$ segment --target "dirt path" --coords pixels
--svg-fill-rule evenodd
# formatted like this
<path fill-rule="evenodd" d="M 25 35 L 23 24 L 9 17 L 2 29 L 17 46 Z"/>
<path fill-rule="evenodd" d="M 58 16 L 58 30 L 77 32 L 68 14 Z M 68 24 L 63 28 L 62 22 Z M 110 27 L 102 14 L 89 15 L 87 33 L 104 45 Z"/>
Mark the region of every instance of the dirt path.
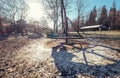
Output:
<path fill-rule="evenodd" d="M 119 48 L 115 49 L 117 48 L 112 47 L 112 45 L 109 45 L 101 43 L 101 41 L 95 40 L 89 41 L 91 40 L 85 40 L 85 42 L 81 41 L 81 44 L 76 44 L 66 45 L 62 43 L 65 41 L 61 40 L 53 40 L 46 38 L 34 39 L 22 38 L 12 39 L 13 38 L 3 41 L 0 42 L 0 51 L 1 55 L 0 62 L 0 78 L 48 78 L 64 76 L 69 78 L 73 78 L 78 77 L 78 78 L 85 77 L 120 77 L 120 52 Z"/>

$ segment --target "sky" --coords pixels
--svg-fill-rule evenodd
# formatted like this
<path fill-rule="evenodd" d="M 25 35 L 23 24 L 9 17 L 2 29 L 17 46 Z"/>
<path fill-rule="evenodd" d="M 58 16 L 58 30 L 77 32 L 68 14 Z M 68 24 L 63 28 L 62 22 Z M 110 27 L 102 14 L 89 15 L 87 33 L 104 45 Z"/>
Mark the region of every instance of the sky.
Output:
<path fill-rule="evenodd" d="M 27 3 L 29 7 L 29 11 L 28 16 L 30 19 L 38 20 L 38 21 L 44 18 L 47 19 L 48 22 L 50 22 L 47 18 L 45 13 L 43 9 L 44 9 L 42 5 L 42 3 L 41 5 L 39 1 L 41 0 L 26 0 Z M 93 8 L 95 6 L 97 7 L 95 8 L 100 8 L 105 5 L 108 10 L 110 9 L 110 6 L 111 8 L 114 0 L 86 0 L 86 3 L 89 5 L 85 8 L 84 13 L 85 15 L 90 12 Z M 75 19 L 77 16 L 75 9 L 76 8 L 72 8 L 76 6 L 74 2 L 71 4 L 71 9 L 69 10 L 72 10 L 68 13 L 68 17 L 71 19 Z M 117 9 L 120 9 L 120 0 L 115 0 Z M 52 23 L 49 24 L 52 25 Z"/>
<path fill-rule="evenodd" d="M 28 17 L 31 19 L 38 20 L 42 19 L 43 16 L 44 18 L 45 14 L 43 8 L 43 7 L 38 0 L 26 0 L 27 3 L 29 7 Z"/>
<path fill-rule="evenodd" d="M 49 27 L 52 28 L 53 28 L 53 22 L 50 21 L 52 20 L 47 19 L 47 16 L 44 10 L 44 8 L 42 4 L 39 2 L 42 0 L 26 0 L 27 3 L 29 7 L 28 18 L 29 21 L 36 21 L 40 22 L 46 20 L 47 21 L 46 25 L 47 23 Z"/>
<path fill-rule="evenodd" d="M 114 0 L 86 0 L 87 5 L 88 4 L 86 8 L 85 9 L 84 13 L 86 16 L 87 13 L 91 13 L 90 12 L 93 8 L 95 5 L 97 10 L 98 9 L 101 8 L 105 5 L 108 11 L 109 11 L 112 6 L 112 5 L 114 1 Z M 75 19 L 77 16 L 76 11 L 74 11 L 74 7 L 71 13 L 70 12 L 68 16 L 72 19 Z M 120 0 L 115 0 L 116 3 L 116 7 L 118 11 L 118 8 L 120 11 Z M 73 7 L 76 6 L 73 2 L 73 6 L 72 4 Z"/>
<path fill-rule="evenodd" d="M 89 0 L 90 4 L 90 6 L 96 6 L 97 8 L 101 7 L 105 5 L 109 10 L 112 5 L 114 1 L 114 0 Z M 116 8 L 119 8 L 120 10 L 120 0 L 115 0 L 116 3 Z"/>

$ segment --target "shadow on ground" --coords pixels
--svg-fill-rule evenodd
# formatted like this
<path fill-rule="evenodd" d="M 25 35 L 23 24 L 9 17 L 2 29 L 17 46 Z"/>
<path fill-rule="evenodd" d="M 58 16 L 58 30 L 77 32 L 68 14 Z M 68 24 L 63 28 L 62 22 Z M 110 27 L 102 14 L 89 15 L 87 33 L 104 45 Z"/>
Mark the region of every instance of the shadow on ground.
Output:
<path fill-rule="evenodd" d="M 77 56 L 72 53 L 70 53 L 64 45 L 59 45 L 57 46 L 52 48 L 52 56 L 54 60 L 54 62 L 58 70 L 59 70 L 61 74 L 60 76 L 66 77 L 70 76 L 70 78 L 76 78 L 78 74 L 79 75 L 80 74 L 81 76 L 85 76 L 83 75 L 90 77 L 88 76 L 93 77 L 120 77 L 120 60 L 115 60 L 112 58 L 108 57 L 104 55 L 99 54 L 95 52 L 93 52 L 95 51 L 90 48 L 92 47 L 84 48 L 81 49 L 83 58 L 84 58 L 84 63 L 81 63 L 72 61 L 72 57 L 73 58 Z M 96 55 L 94 56 L 98 56 L 107 60 L 113 61 L 114 63 L 115 64 L 101 65 L 91 65 L 87 64 L 89 63 L 86 56 L 86 53 L 90 53 Z M 119 54 L 120 50 L 105 46 L 101 45 L 97 45 L 95 46 L 100 46 L 114 50 L 118 51 Z M 86 50 L 89 49 L 88 48 L 92 50 L 90 51 Z"/>

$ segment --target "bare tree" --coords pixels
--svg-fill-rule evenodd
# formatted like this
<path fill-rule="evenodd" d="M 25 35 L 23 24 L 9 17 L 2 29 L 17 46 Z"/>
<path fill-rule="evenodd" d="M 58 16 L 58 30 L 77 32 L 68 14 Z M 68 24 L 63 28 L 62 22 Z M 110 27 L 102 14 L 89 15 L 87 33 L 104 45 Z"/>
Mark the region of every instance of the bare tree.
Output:
<path fill-rule="evenodd" d="M 59 11 L 60 13 L 60 0 L 42 0 L 42 3 L 46 12 L 46 13 L 51 20 L 53 21 L 54 25 L 54 32 L 57 32 L 58 30 L 58 22 L 60 14 Z"/>
<path fill-rule="evenodd" d="M 28 12 L 29 7 L 28 6 L 24 0 L 19 0 L 19 2 L 18 9 L 19 9 L 18 13 L 17 17 L 18 15 L 18 19 L 26 20 L 25 19 L 27 18 Z"/>
<path fill-rule="evenodd" d="M 10 20 L 12 20 L 12 22 L 15 22 L 17 18 L 18 19 L 20 16 L 23 17 L 24 16 L 26 9 L 25 10 L 26 6 L 25 1 L 23 0 L 0 0 L 0 4 L 2 4 L 2 8 L 4 16 L 6 17 Z M 21 16 L 19 13 L 21 12 Z M 24 9 L 24 10 L 23 11 L 23 9 Z"/>
<path fill-rule="evenodd" d="M 2 15 L 2 7 L 0 3 L 0 19 Z"/>
<path fill-rule="evenodd" d="M 3 5 L 2 9 L 3 7 L 4 16 L 5 16 L 14 22 L 15 22 L 15 17 L 18 10 L 19 9 L 15 7 L 17 6 L 15 0 L 2 0 L 0 1 Z"/>
<path fill-rule="evenodd" d="M 46 13 L 51 20 L 53 21 L 54 25 L 54 32 L 58 32 L 58 26 L 61 25 L 61 20 L 59 20 L 59 19 L 61 15 L 61 0 L 42 0 L 42 3 L 46 12 Z M 67 1 L 69 0 L 63 0 L 64 2 L 65 8 L 67 8 L 68 9 L 69 7 L 68 4 L 69 6 L 72 0 Z"/>
<path fill-rule="evenodd" d="M 76 8 L 78 15 L 78 19 L 77 17 L 78 21 L 77 20 L 78 24 L 78 31 L 80 28 L 80 19 L 82 16 L 84 11 L 87 6 L 86 1 L 84 0 L 75 0 Z"/>

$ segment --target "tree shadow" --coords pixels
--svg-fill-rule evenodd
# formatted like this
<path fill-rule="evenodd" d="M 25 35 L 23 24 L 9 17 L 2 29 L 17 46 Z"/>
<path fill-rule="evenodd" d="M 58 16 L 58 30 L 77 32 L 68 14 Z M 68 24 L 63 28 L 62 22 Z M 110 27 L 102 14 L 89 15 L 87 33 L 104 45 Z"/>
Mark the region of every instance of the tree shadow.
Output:
<path fill-rule="evenodd" d="M 74 66 L 73 68 L 74 64 L 73 66 L 74 62 L 71 61 L 72 59 L 75 55 L 71 54 L 73 53 L 68 53 L 66 47 L 62 46 L 63 47 L 59 46 L 55 46 L 57 47 L 53 47 L 52 50 L 52 57 L 54 58 L 54 62 L 56 66 L 61 73 L 61 76 L 66 76 L 70 75 L 68 76 L 76 74 L 76 71 L 70 71 L 73 70 Z M 69 65 L 70 63 L 71 65 L 72 66 Z M 58 52 L 58 50 L 59 50 L 59 51 Z"/>
<path fill-rule="evenodd" d="M 72 53 L 68 51 L 67 50 L 65 46 L 63 45 L 59 45 L 57 46 L 52 48 L 52 56 L 54 60 L 55 65 L 60 72 L 62 74 L 60 75 L 65 77 L 70 76 L 72 76 L 70 77 L 76 78 L 78 74 L 81 74 L 81 78 L 83 74 L 84 75 L 91 76 L 100 77 L 98 76 L 105 77 L 111 77 L 120 76 L 120 60 L 114 60 L 114 59 L 101 54 L 97 53 L 92 49 L 90 48 L 94 48 L 93 47 L 83 48 L 79 50 L 82 51 L 82 55 L 84 60 L 84 63 L 76 62 L 72 61 L 73 58 L 77 56 Z M 114 63 L 115 64 L 101 65 L 95 65 L 97 64 L 92 65 L 88 64 L 90 63 L 87 59 L 89 58 L 86 55 L 86 53 L 88 53 L 92 54 L 96 56 L 98 56 L 105 59 L 106 60 L 113 61 Z M 91 49 L 92 50 L 87 50 L 90 49 Z M 106 46 L 101 46 L 104 47 Z M 112 50 L 114 50 L 113 48 Z"/>
<path fill-rule="evenodd" d="M 98 46 L 105 47 L 106 48 L 117 51 L 118 52 L 120 52 L 120 49 L 114 48 L 109 46 L 103 45 L 95 45 Z"/>

